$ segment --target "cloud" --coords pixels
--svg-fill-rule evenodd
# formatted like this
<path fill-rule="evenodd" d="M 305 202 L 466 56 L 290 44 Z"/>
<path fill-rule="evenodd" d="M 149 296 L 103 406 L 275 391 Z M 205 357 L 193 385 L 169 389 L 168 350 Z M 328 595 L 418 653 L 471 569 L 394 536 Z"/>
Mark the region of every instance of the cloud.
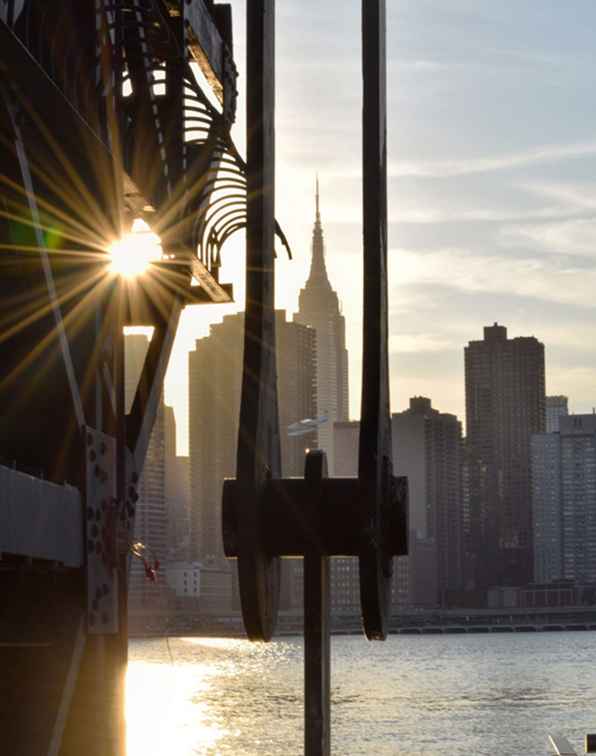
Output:
<path fill-rule="evenodd" d="M 521 258 L 503 257 L 497 254 L 481 254 L 467 250 L 446 248 L 431 251 L 423 255 L 406 249 L 391 249 L 391 283 L 398 287 L 416 284 L 447 284 L 462 291 L 498 293 L 541 299 L 546 304 L 550 302 L 569 304 L 581 303 L 591 308 L 596 307 L 593 301 L 593 292 L 596 286 L 596 265 L 591 269 L 566 267 L 558 258 L 525 257 Z"/>
<path fill-rule="evenodd" d="M 587 182 L 575 181 L 572 183 L 563 184 L 554 182 L 531 182 L 521 183 L 516 186 L 521 189 L 560 202 L 564 202 L 568 207 L 572 207 L 579 211 L 582 210 L 596 210 L 596 184 L 593 182 Z"/>
<path fill-rule="evenodd" d="M 453 348 L 457 342 L 452 338 L 447 338 L 442 334 L 418 331 L 412 331 L 408 332 L 392 330 L 389 339 L 389 350 L 391 353 L 406 354 L 416 354 L 441 351 L 447 349 Z"/>
<path fill-rule="evenodd" d="M 523 243 L 541 247 L 548 252 L 568 256 L 578 256 L 590 258 L 596 261 L 596 219 L 581 218 L 566 220 L 561 222 L 532 225 L 518 225 L 501 228 L 501 240 L 506 245 Z"/>
<path fill-rule="evenodd" d="M 395 161 L 389 164 L 389 175 L 396 177 L 405 177 L 409 176 L 429 178 L 446 178 L 479 173 L 486 173 L 517 168 L 525 166 L 596 155 L 596 142 L 586 142 L 563 145 L 546 145 L 524 151 L 496 156 L 430 161 Z"/>
<path fill-rule="evenodd" d="M 419 209 L 405 210 L 398 210 L 390 217 L 389 222 L 394 223 L 421 224 L 466 223 L 480 222 L 485 223 L 504 223 L 533 220 L 546 220 L 556 218 L 566 218 L 576 213 L 563 206 L 550 206 L 546 207 L 524 210 L 502 210 L 498 208 L 471 208 L 436 210 Z"/>

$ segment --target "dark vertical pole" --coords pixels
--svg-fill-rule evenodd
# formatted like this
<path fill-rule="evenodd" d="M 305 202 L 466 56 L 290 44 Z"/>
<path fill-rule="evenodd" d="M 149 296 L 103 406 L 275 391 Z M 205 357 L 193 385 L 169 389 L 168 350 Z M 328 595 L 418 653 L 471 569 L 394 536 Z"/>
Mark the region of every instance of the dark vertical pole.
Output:
<path fill-rule="evenodd" d="M 363 532 L 368 534 L 361 547 L 360 562 L 360 587 L 365 631 L 369 639 L 382 639 L 386 636 L 390 596 L 392 561 L 379 547 L 384 541 L 382 507 L 387 504 L 392 462 L 389 405 L 388 355 L 387 228 L 386 129 L 386 0 L 362 0 L 363 122 L 363 229 L 364 263 L 362 393 L 359 459 L 360 498 L 363 509 Z"/>
<path fill-rule="evenodd" d="M 304 610 L 305 674 L 305 756 L 328 756 L 330 752 L 330 626 L 329 594 L 330 590 L 329 569 L 329 558 L 323 555 L 317 550 L 311 550 L 304 556 Z"/>
<path fill-rule="evenodd" d="M 330 752 L 330 573 L 329 558 L 324 552 L 320 541 L 312 543 L 304 556 L 304 612 L 305 726 L 305 756 L 329 756 Z M 305 478 L 310 487 L 309 500 L 313 507 L 320 507 L 321 479 L 327 477 L 326 453 L 320 451 L 308 453 L 305 469 Z M 319 526 L 318 535 L 323 530 Z"/>

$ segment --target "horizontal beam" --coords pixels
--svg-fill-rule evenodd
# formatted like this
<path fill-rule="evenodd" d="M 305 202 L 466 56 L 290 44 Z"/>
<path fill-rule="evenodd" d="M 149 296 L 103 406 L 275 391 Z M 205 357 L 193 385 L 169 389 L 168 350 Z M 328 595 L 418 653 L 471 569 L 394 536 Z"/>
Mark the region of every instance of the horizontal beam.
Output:
<path fill-rule="evenodd" d="M 0 552 L 7 554 L 57 562 L 73 569 L 83 565 L 83 522 L 81 498 L 78 489 L 68 485 L 60 486 L 13 469 L 0 465 Z"/>
<path fill-rule="evenodd" d="M 313 487 L 304 478 L 268 479 L 262 489 L 259 501 L 263 548 L 271 556 L 302 557 L 315 547 L 328 556 L 359 556 L 368 535 L 361 504 L 359 480 L 355 478 L 328 478 L 322 480 L 313 496 Z M 393 478 L 391 508 L 384 514 L 386 526 L 383 536 L 388 553 L 396 556 L 407 554 L 407 504 L 408 498 L 407 477 Z M 238 551 L 238 512 L 246 503 L 246 495 L 243 487 L 237 480 L 225 480 L 223 492 L 223 537 L 226 556 L 236 558 Z"/>
<path fill-rule="evenodd" d="M 233 295 L 231 285 L 227 284 L 220 284 L 213 276 L 206 267 L 196 256 L 192 256 L 190 260 L 191 264 L 191 272 L 192 278 L 197 282 L 198 287 L 191 287 L 191 294 L 193 294 L 193 300 L 196 296 L 196 303 L 205 302 L 209 302 L 221 304 L 233 302 Z M 197 288 L 201 289 L 203 293 L 199 294 Z"/>

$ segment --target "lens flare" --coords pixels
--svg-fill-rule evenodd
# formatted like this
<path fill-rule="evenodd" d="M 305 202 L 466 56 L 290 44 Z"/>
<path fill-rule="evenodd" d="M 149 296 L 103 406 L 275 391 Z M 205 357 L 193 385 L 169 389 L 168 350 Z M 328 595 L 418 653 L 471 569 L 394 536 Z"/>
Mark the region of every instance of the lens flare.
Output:
<path fill-rule="evenodd" d="M 127 278 L 133 278 L 143 274 L 152 262 L 162 258 L 162 249 L 159 237 L 151 231 L 148 225 L 142 219 L 136 219 L 133 224 L 131 232 L 119 240 L 110 245 L 108 250 L 111 257 L 110 270 L 115 273 Z"/>

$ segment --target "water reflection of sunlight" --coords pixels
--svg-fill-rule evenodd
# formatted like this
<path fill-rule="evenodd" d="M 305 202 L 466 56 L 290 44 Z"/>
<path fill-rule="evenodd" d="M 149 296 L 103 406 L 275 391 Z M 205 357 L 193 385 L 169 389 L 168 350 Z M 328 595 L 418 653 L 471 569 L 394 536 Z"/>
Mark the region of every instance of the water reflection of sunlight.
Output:
<path fill-rule="evenodd" d="M 201 665 L 176 665 L 158 664 L 139 661 L 130 661 L 128 666 L 126 695 L 127 739 L 128 756 L 187 756 L 199 753 L 209 753 L 227 733 L 208 719 L 207 693 L 211 687 L 207 681 L 209 670 Z"/>
<path fill-rule="evenodd" d="M 248 650 L 255 648 L 248 640 L 241 639 L 208 637 L 186 637 L 178 639 L 186 643 L 192 645 L 199 645 L 205 647 L 224 650 L 242 650 L 244 646 Z"/>

